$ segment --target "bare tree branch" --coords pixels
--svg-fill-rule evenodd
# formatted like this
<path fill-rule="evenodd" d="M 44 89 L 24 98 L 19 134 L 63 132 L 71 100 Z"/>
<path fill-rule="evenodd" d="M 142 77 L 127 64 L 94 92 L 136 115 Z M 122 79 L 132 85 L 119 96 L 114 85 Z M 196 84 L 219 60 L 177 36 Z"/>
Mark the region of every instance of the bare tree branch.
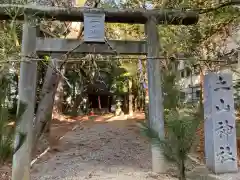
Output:
<path fill-rule="evenodd" d="M 205 14 L 210 12 L 215 11 L 222 8 L 234 5 L 240 5 L 240 0 L 234 0 L 221 4 L 216 7 L 204 9 L 199 9 L 195 11 L 199 11 L 199 14 Z"/>

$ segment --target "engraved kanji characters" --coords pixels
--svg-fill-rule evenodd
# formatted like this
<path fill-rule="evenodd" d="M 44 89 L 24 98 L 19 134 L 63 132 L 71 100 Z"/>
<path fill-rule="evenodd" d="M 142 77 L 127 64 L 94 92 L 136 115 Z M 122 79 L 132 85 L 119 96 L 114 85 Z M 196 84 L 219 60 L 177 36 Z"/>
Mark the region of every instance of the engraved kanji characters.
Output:
<path fill-rule="evenodd" d="M 224 134 L 226 137 L 228 141 L 228 136 L 232 134 L 233 130 L 234 127 L 231 125 L 230 126 L 228 120 L 224 120 L 226 121 L 220 121 L 217 123 L 218 127 L 216 130 L 217 133 L 219 134 L 220 138 L 223 138 Z"/>
<path fill-rule="evenodd" d="M 214 91 L 217 91 L 221 89 L 225 90 L 229 90 L 232 88 L 228 86 L 227 87 L 227 82 L 224 80 L 222 76 L 219 76 L 218 78 L 218 82 L 216 82 L 216 84 L 221 85 L 223 86 L 221 87 L 215 88 Z"/>
<path fill-rule="evenodd" d="M 217 105 L 215 106 L 217 111 L 225 110 L 226 111 L 230 111 L 230 105 L 229 104 L 225 104 L 224 100 L 222 99 L 220 99 L 220 105 Z"/>
<path fill-rule="evenodd" d="M 234 157 L 230 147 L 228 146 L 224 146 L 226 147 L 221 146 L 219 149 L 219 153 L 218 151 L 217 156 L 221 163 L 223 163 L 227 161 L 236 161 L 236 159 Z"/>
<path fill-rule="evenodd" d="M 235 125 L 235 110 L 234 105 L 232 79 L 232 75 L 228 73 L 224 73 L 220 75 L 219 73 L 210 72 L 205 75 L 204 84 L 204 110 L 205 124 L 204 128 L 205 132 L 205 148 L 206 162 L 206 166 L 215 173 L 223 173 L 236 172 L 238 171 L 237 160 L 238 156 L 237 155 L 236 132 Z"/>

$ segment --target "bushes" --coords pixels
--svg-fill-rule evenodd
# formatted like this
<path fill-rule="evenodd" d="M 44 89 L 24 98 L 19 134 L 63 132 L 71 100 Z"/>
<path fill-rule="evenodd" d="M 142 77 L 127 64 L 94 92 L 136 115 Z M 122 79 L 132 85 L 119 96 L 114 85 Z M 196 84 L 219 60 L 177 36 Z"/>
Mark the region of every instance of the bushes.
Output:
<path fill-rule="evenodd" d="M 0 82 L 0 162 L 2 163 L 6 161 L 12 154 L 13 145 L 13 141 L 14 133 L 12 133 L 11 129 L 13 128 L 8 125 L 10 123 L 8 109 L 7 99 L 7 95 L 8 91 L 9 83 L 8 79 L 7 74 L 2 71 L 1 73 Z"/>
<path fill-rule="evenodd" d="M 196 132 L 200 121 L 196 118 L 192 112 L 184 110 L 177 110 L 175 111 L 171 111 L 166 118 L 165 125 L 166 135 L 165 139 L 159 138 L 158 133 L 144 124 L 143 123 L 141 127 L 142 131 L 147 137 L 151 138 L 153 144 L 160 146 L 163 151 L 165 158 L 169 161 L 175 164 L 178 168 L 179 180 L 186 180 L 185 171 L 185 163 L 187 159 L 189 153 L 195 141 L 196 137 Z"/>
<path fill-rule="evenodd" d="M 23 143 L 26 136 L 27 135 L 21 134 L 20 135 L 19 144 L 14 148 L 14 144 L 15 128 L 15 124 L 18 122 L 15 120 L 18 120 L 24 111 L 26 107 L 24 104 L 20 103 L 19 109 L 17 117 L 14 117 L 14 119 L 9 119 L 11 118 L 9 111 L 9 107 L 7 101 L 7 95 L 9 92 L 9 84 L 10 86 L 9 75 L 7 71 L 6 73 L 6 69 L 2 68 L 2 70 L 0 70 L 0 163 L 3 163 L 11 158 L 14 153 L 20 148 Z"/>

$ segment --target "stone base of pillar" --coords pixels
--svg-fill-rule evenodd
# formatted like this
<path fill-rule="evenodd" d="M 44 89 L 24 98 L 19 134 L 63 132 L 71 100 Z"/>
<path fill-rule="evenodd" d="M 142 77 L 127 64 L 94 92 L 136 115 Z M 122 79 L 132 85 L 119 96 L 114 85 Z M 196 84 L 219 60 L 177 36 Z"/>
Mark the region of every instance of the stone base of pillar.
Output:
<path fill-rule="evenodd" d="M 161 149 L 160 148 L 160 147 L 154 145 L 153 144 L 151 148 L 152 154 L 152 171 L 155 173 L 165 173 L 167 171 L 167 167 L 163 153 Z"/>

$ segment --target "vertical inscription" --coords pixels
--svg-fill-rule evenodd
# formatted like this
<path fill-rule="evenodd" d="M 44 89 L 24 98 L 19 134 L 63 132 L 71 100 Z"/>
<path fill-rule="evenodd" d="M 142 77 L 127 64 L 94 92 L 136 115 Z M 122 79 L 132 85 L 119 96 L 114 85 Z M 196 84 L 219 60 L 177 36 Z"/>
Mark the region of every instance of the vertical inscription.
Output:
<path fill-rule="evenodd" d="M 232 135 L 233 130 L 233 126 L 231 125 L 229 125 L 229 121 L 227 120 L 223 120 L 225 121 L 220 121 L 217 123 L 218 127 L 216 130 L 217 134 L 218 133 L 220 138 L 222 139 L 224 135 L 225 137 L 226 135 L 226 137 L 228 141 L 228 136 L 231 135 Z"/>
<path fill-rule="evenodd" d="M 221 89 L 224 90 L 229 90 L 232 88 L 227 85 L 227 81 L 225 80 L 224 80 L 223 76 L 219 75 L 218 78 L 217 82 L 215 83 L 221 87 L 218 87 L 213 90 L 216 91 L 217 91 Z"/>
<path fill-rule="evenodd" d="M 209 73 L 205 76 L 206 84 L 204 84 L 205 89 L 204 90 L 204 97 L 206 102 L 204 105 L 204 115 L 206 120 L 205 123 L 205 139 L 207 140 L 205 143 L 206 164 L 208 168 L 212 170 L 216 173 L 222 173 L 235 172 L 238 170 L 237 163 L 237 153 L 236 140 L 235 119 L 235 115 L 233 95 L 232 86 L 232 78 L 230 74 Z"/>
<path fill-rule="evenodd" d="M 217 111 L 222 111 L 223 110 L 229 112 L 230 110 L 230 105 L 225 103 L 224 99 L 220 98 L 222 99 L 219 100 L 220 104 L 215 106 Z"/>
<path fill-rule="evenodd" d="M 100 14 L 88 13 L 84 13 L 84 41 L 87 42 L 105 42 L 105 32 L 104 28 L 105 18 L 105 14 Z"/>
<path fill-rule="evenodd" d="M 235 159 L 231 150 L 230 146 L 220 146 L 217 154 L 217 158 L 219 159 L 221 163 L 223 163 L 227 161 L 236 161 L 236 159 Z"/>

